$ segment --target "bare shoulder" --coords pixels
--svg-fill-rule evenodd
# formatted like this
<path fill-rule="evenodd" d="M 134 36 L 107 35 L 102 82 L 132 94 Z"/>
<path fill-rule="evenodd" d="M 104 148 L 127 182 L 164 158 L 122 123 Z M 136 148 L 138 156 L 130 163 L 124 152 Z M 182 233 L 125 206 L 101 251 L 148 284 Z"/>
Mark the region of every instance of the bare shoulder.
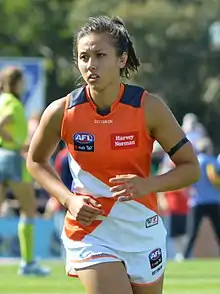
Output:
<path fill-rule="evenodd" d="M 42 116 L 41 123 L 41 124 L 49 126 L 54 126 L 52 127 L 60 131 L 61 124 L 65 109 L 66 101 L 66 99 L 68 98 L 64 97 L 54 101 L 50 104 L 48 106 L 45 110 Z"/>
<path fill-rule="evenodd" d="M 155 94 L 148 93 L 144 102 L 145 107 L 145 111 L 151 112 L 152 111 L 157 111 L 155 112 L 162 111 L 163 111 L 165 107 L 167 110 L 169 109 L 164 100 L 158 96 L 154 95 Z"/>
<path fill-rule="evenodd" d="M 58 117 L 56 118 L 62 117 L 65 109 L 66 101 L 67 98 L 65 97 L 58 99 L 54 101 L 50 104 L 49 105 L 46 109 L 44 113 L 48 115 L 49 116 L 54 117 Z"/>
<path fill-rule="evenodd" d="M 150 93 L 149 92 L 144 100 L 144 110 L 148 128 L 151 132 L 158 124 L 162 124 L 163 120 L 167 120 L 167 118 L 172 118 L 172 120 L 176 121 L 174 115 L 164 101 L 159 97 Z"/>
<path fill-rule="evenodd" d="M 38 127 L 32 139 L 28 153 L 29 159 L 32 158 L 31 160 L 40 161 L 48 160 L 55 150 L 56 147 L 61 138 L 61 128 L 62 120 L 65 108 L 66 100 L 65 97 L 56 100 L 51 103 L 45 110 L 42 116 Z"/>

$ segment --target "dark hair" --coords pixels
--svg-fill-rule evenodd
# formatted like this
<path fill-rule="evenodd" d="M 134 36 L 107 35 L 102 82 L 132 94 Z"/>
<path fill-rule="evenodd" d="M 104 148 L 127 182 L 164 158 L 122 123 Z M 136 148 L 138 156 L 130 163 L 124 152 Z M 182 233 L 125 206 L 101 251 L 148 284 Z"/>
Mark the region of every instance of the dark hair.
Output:
<path fill-rule="evenodd" d="M 100 16 L 96 17 L 90 17 L 88 22 L 80 28 L 75 37 L 74 44 L 74 51 L 73 49 L 74 60 L 77 65 L 77 45 L 79 40 L 83 37 L 89 34 L 96 33 L 100 34 L 103 33 L 108 33 L 111 37 L 114 45 L 116 49 L 117 56 L 121 56 L 125 52 L 127 53 L 128 57 L 126 64 L 124 68 L 120 70 L 120 76 L 124 77 L 129 78 L 132 72 L 137 71 L 140 64 L 140 62 L 136 55 L 131 38 L 122 20 L 118 17 L 114 18 L 110 18 L 106 16 Z"/>
<path fill-rule="evenodd" d="M 22 70 L 16 67 L 5 67 L 0 73 L 0 92 L 5 92 L 3 91 L 14 93 L 17 97 L 18 95 L 19 94 L 15 93 L 15 86 L 16 86 L 18 81 L 20 81 L 23 77 L 23 75 Z"/>

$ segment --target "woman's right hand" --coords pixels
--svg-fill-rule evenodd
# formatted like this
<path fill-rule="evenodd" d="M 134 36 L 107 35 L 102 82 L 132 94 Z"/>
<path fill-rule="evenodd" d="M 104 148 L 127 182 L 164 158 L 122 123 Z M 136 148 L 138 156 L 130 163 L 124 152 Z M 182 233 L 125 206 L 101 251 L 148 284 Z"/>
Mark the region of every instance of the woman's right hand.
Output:
<path fill-rule="evenodd" d="M 66 203 L 66 207 L 76 220 L 82 224 L 86 226 L 88 226 L 96 219 L 98 215 L 102 215 L 103 213 L 102 206 L 95 200 L 88 196 L 77 196 L 71 195 L 73 196 L 69 198 Z"/>

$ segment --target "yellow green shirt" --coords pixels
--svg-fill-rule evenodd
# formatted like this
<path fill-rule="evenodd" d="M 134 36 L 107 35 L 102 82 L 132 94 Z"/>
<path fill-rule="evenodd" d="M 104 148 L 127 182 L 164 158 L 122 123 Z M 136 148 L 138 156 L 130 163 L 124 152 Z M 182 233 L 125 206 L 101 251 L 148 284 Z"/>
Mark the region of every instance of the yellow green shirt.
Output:
<path fill-rule="evenodd" d="M 20 149 L 24 144 L 27 138 L 28 132 L 28 126 L 24 107 L 23 105 L 13 94 L 9 93 L 2 93 L 0 96 L 0 119 L 6 116 L 11 115 L 12 115 L 13 119 L 12 123 L 5 126 L 4 129 L 7 133 L 11 135 L 14 140 L 14 142 L 9 142 L 5 141 L 0 136 L 0 145 L 5 148 L 7 149 L 14 150 Z"/>

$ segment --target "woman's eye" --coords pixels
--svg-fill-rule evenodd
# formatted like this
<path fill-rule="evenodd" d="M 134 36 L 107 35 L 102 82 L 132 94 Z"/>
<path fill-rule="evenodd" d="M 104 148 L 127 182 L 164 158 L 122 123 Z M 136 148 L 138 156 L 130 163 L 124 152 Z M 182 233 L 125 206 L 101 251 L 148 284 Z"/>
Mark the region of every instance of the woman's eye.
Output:
<path fill-rule="evenodd" d="M 98 58 L 99 57 L 103 57 L 107 55 L 103 53 L 102 53 L 97 53 Z"/>
<path fill-rule="evenodd" d="M 80 59 L 84 61 L 88 61 L 88 56 L 86 55 L 82 55 L 81 54 Z"/>

